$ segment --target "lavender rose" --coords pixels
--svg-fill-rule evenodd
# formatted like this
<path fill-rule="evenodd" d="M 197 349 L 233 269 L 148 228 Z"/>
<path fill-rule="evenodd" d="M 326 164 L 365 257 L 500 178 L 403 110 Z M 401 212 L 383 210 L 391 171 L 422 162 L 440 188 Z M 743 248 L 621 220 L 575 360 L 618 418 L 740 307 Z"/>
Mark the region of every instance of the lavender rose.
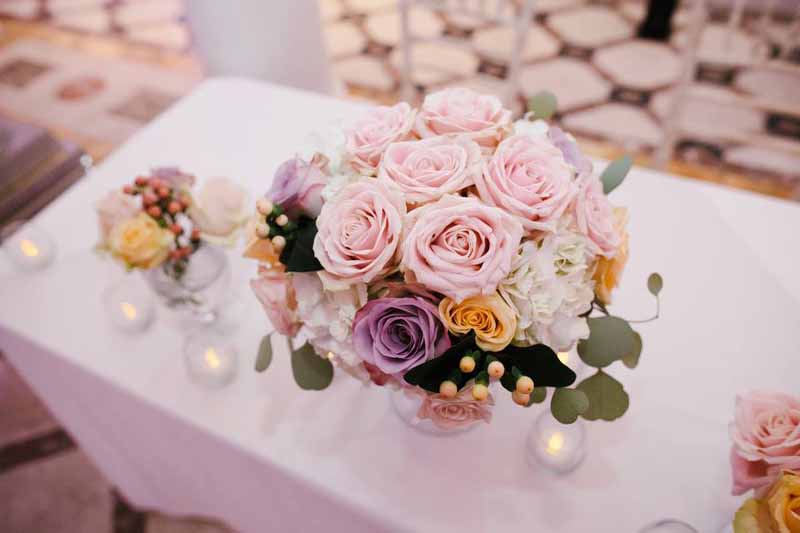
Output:
<path fill-rule="evenodd" d="M 287 211 L 300 211 L 312 217 L 318 216 L 323 204 L 321 193 L 329 178 L 324 171 L 327 161 L 323 156 L 315 156 L 309 163 L 298 157 L 289 160 L 283 163 L 276 172 L 271 186 L 266 196 L 274 203 L 280 205 Z"/>
<path fill-rule="evenodd" d="M 376 367 L 383 372 L 392 376 L 400 376 L 406 371 L 445 352 L 451 344 L 445 328 L 439 318 L 437 307 L 424 299 L 417 297 L 406 297 L 402 298 L 382 298 L 370 301 L 356 313 L 353 325 L 353 336 L 355 351 L 363 361 Z"/>

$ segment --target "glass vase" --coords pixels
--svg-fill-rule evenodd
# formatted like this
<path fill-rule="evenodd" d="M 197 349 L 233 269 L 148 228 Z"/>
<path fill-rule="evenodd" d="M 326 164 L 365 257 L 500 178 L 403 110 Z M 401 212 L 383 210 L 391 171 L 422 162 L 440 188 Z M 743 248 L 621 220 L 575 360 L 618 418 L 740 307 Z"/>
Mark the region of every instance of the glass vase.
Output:
<path fill-rule="evenodd" d="M 157 294 L 166 307 L 177 313 L 180 319 L 195 323 L 209 324 L 214 322 L 218 315 L 218 307 L 223 301 L 224 296 L 230 285 L 231 274 L 226 254 L 221 248 L 205 243 L 192 254 L 184 271 L 179 276 L 172 270 L 168 261 L 159 267 L 143 272 L 145 279 L 150 288 Z"/>
<path fill-rule="evenodd" d="M 446 410 L 439 409 L 444 414 L 439 419 L 439 423 L 434 422 L 431 418 L 420 418 L 419 413 L 425 397 L 423 393 L 413 390 L 405 389 L 397 390 L 389 389 L 393 409 L 402 421 L 412 428 L 422 433 L 437 436 L 445 436 L 463 433 L 472 429 L 484 421 L 480 419 L 465 419 L 457 411 L 448 421 Z"/>

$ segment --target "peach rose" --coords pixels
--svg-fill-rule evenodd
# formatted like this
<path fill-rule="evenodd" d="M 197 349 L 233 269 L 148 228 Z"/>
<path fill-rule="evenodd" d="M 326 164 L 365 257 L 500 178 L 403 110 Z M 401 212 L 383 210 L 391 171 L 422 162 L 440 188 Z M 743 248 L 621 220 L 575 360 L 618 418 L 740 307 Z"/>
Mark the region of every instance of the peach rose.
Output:
<path fill-rule="evenodd" d="M 616 226 L 616 222 L 611 204 L 603 191 L 602 184 L 596 176 L 588 174 L 578 179 L 578 190 L 571 208 L 574 213 L 577 229 L 588 238 L 589 251 L 593 255 L 601 255 L 607 258 L 612 258 L 620 247 L 622 238 Z"/>
<path fill-rule="evenodd" d="M 521 241 L 523 230 L 519 222 L 500 209 L 483 204 L 477 199 L 449 195 L 412 211 L 408 216 L 406 222 L 408 228 L 402 244 L 401 270 L 405 272 L 406 281 L 420 283 L 430 290 L 439 292 L 459 302 L 471 296 L 494 294 L 498 284 L 510 272 L 512 260 Z"/>
<path fill-rule="evenodd" d="M 476 185 L 481 199 L 488 204 L 500 207 L 518 217 L 528 233 L 536 231 L 554 232 L 559 218 L 564 214 L 573 199 L 575 192 L 572 171 L 565 161 L 560 150 L 544 137 L 537 137 L 525 135 L 515 135 L 503 141 L 487 164 L 482 175 L 476 179 Z"/>
<path fill-rule="evenodd" d="M 135 217 L 118 223 L 111 230 L 108 241 L 108 246 L 113 256 L 122 261 L 130 268 L 150 269 L 158 266 L 168 257 L 170 246 L 174 239 L 173 233 L 166 229 L 160 227 L 156 221 L 145 213 L 140 213 Z"/>
<path fill-rule="evenodd" d="M 96 204 L 101 243 L 106 243 L 114 226 L 119 223 L 136 217 L 141 211 L 138 199 L 132 195 L 126 194 L 118 190 L 111 190 Z"/>
<path fill-rule="evenodd" d="M 413 125 L 414 112 L 408 104 L 403 102 L 390 107 L 380 106 L 372 109 L 347 132 L 345 148 L 351 166 L 359 173 L 374 177 L 384 152 L 390 143 L 406 139 Z"/>
<path fill-rule="evenodd" d="M 593 276 L 595 283 L 595 293 L 598 299 L 604 304 L 610 304 L 612 292 L 618 285 L 628 259 L 629 253 L 629 236 L 625 229 L 629 217 L 627 209 L 622 207 L 615 207 L 613 211 L 615 229 L 621 237 L 620 244 L 615 254 L 612 258 L 607 258 L 599 255 L 595 268 Z"/>
<path fill-rule="evenodd" d="M 504 108 L 501 101 L 496 96 L 481 94 L 466 88 L 449 88 L 427 95 L 417 116 L 414 127 L 417 134 L 422 138 L 444 135 L 466 135 L 483 147 L 492 150 L 511 129 L 511 111 Z"/>
<path fill-rule="evenodd" d="M 358 282 L 368 283 L 392 270 L 395 266 L 393 262 L 400 240 L 406 208 L 405 203 L 400 193 L 375 180 L 371 179 L 349 184 L 332 200 L 325 203 L 316 222 L 318 230 L 313 247 L 314 253 L 326 272 L 319 273 L 328 287 L 338 282 L 347 285 Z"/>
<path fill-rule="evenodd" d="M 259 264 L 258 277 L 250 281 L 250 285 L 255 295 L 260 302 L 268 318 L 277 332 L 290 337 L 296 335 L 301 325 L 300 321 L 297 316 L 297 303 L 291 277 L 280 268 L 269 268 Z"/>
<path fill-rule="evenodd" d="M 456 303 L 450 298 L 443 299 L 439 304 L 439 313 L 448 330 L 457 335 L 464 335 L 473 330 L 476 336 L 476 343 L 482 350 L 495 352 L 500 351 L 506 347 L 514 337 L 517 325 L 517 319 L 514 310 L 496 293 L 488 296 L 483 295 L 468 298 L 460 303 Z"/>
<path fill-rule="evenodd" d="M 749 498 L 740 508 L 735 515 L 733 523 L 733 533 L 795 533 L 800 532 L 800 472 L 784 471 L 762 499 Z"/>
<path fill-rule="evenodd" d="M 421 420 L 429 419 L 437 426 L 443 429 L 456 429 L 470 425 L 476 422 L 483 421 L 487 423 L 491 421 L 492 414 L 491 407 L 495 404 L 491 393 L 485 401 L 478 401 L 472 398 L 472 384 L 458 392 L 456 398 L 447 398 L 440 394 L 434 394 L 424 393 L 424 398 L 416 416 Z M 413 389 L 406 389 L 407 393 L 420 395 L 422 394 Z"/>
<path fill-rule="evenodd" d="M 433 201 L 446 194 L 455 193 L 473 184 L 475 176 L 481 174 L 483 163 L 480 147 L 474 142 L 466 138 L 433 137 L 425 140 L 393 143 L 387 148 L 378 171 L 378 180 L 395 184 L 405 193 L 406 201 L 410 204 L 420 204 Z"/>

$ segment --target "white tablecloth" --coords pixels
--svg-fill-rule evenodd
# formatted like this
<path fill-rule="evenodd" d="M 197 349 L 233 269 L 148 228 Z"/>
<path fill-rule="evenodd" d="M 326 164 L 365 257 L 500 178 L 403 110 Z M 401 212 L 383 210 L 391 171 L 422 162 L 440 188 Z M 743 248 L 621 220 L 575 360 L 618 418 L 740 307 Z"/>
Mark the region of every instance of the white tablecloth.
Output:
<path fill-rule="evenodd" d="M 702 531 L 716 531 L 731 516 L 739 501 L 730 496 L 727 426 L 736 393 L 752 387 L 798 392 L 800 334 L 797 230 L 800 222 L 799 207 L 635 168 L 611 200 L 631 207 L 631 258 L 612 310 L 627 318 L 649 317 L 654 304 L 644 285 L 649 272 L 659 271 L 665 279 L 661 320 L 641 327 L 645 349 L 638 369 L 610 368 L 631 394 L 631 409 L 621 421 L 588 425 L 590 454 L 577 471 L 559 479 L 526 464 L 522 443 L 538 411 L 517 408 L 503 395 L 491 424 L 454 437 L 438 438 L 411 431 L 393 413 L 386 390 L 361 386 L 343 374 L 324 392 L 303 392 L 293 383 L 286 350 L 278 350 L 266 375 L 250 371 L 260 338 L 271 328 L 244 283 L 256 265 L 231 255 L 244 309 L 240 326 L 232 334 L 243 360 L 238 380 L 223 390 L 209 391 L 190 383 L 183 368 L 180 331 L 161 320 L 144 335 L 128 336 L 113 329 L 103 311 L 100 294 L 118 274 L 116 267 L 92 254 L 96 231 L 92 204 L 109 188 L 119 186 L 154 165 L 179 164 L 203 177 L 226 175 L 240 179 L 254 194 L 264 192 L 277 165 L 297 151 L 312 130 L 357 111 L 357 105 L 245 80 L 226 79 L 207 82 L 131 140 L 37 218 L 36 223 L 56 237 L 60 253 L 46 272 L 15 273 L 0 253 L 0 347 L 104 473 L 137 506 L 173 513 L 219 516 L 241 531 L 462 531 L 633 532 L 646 523 L 664 517 L 684 519 Z"/>

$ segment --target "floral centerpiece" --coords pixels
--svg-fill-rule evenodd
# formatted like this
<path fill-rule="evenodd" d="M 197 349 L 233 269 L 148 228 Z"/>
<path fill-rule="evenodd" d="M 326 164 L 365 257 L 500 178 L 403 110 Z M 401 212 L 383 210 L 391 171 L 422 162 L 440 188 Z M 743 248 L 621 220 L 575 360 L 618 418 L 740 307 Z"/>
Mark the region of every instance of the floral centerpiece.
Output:
<path fill-rule="evenodd" d="M 551 409 L 560 422 L 573 422 L 578 418 L 614 420 L 626 411 L 629 399 L 621 384 L 603 369 L 619 359 L 630 368 L 638 363 L 642 339 L 625 320 L 611 315 L 607 308 L 628 256 L 627 209 L 611 205 L 606 195 L 624 179 L 631 159 L 616 160 L 600 177 L 569 135 L 545 122 L 555 105 L 549 92 L 534 98 L 526 118 L 516 122 L 496 97 L 462 89 L 450 89 L 428 95 L 418 111 L 405 103 L 372 109 L 307 161 L 297 156 L 279 166 L 269 191 L 259 200 L 244 256 L 258 261 L 258 275 L 250 284 L 277 332 L 290 338 L 294 375 L 302 388 L 321 389 L 330 381 L 334 366 L 366 382 L 399 388 L 421 399 L 417 417 L 450 428 L 492 418 L 490 384 L 497 379 L 519 406 L 543 401 L 551 387 Z M 577 375 L 561 361 L 575 345 L 582 360 L 599 371 L 573 388 Z M 269 341 L 262 343 L 256 367 L 263 370 L 272 356 Z M 655 296 L 661 290 L 661 278 L 655 273 L 647 283 Z M 291 341 L 297 335 L 307 341 L 297 348 Z"/>
<path fill-rule="evenodd" d="M 733 494 L 738 495 L 753 491 L 753 496 L 744 503 L 735 515 L 733 527 L 735 533 L 800 533 L 800 398 L 780 393 L 755 391 L 736 398 L 735 420 L 730 425 L 732 444 L 730 455 L 733 478 Z"/>

